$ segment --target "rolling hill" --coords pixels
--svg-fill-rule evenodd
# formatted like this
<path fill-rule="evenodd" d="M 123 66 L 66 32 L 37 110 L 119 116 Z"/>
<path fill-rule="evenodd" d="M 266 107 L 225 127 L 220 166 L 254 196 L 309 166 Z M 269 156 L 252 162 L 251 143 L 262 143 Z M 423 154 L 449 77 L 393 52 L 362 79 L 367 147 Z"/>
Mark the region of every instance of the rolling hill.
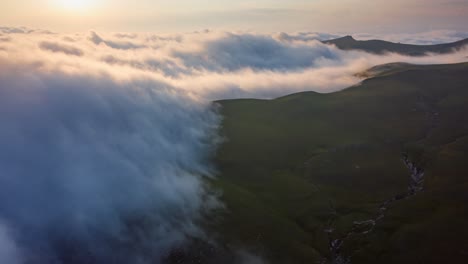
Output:
<path fill-rule="evenodd" d="M 360 84 L 338 92 L 327 94 L 304 92 L 270 100 L 247 99 L 218 101 L 224 118 L 222 132 L 226 139 L 215 157 L 220 176 L 211 183 L 221 192 L 226 208 L 207 226 L 217 236 L 226 252 L 242 248 L 261 256 L 271 263 L 415 263 L 462 263 L 468 256 L 468 193 L 468 62 L 463 64 L 422 66 L 405 64 L 381 67 Z"/>
<path fill-rule="evenodd" d="M 371 53 L 380 54 L 388 52 L 399 53 L 404 55 L 417 56 L 421 56 L 427 53 L 437 53 L 441 54 L 445 53 L 449 53 L 468 45 L 468 39 L 461 40 L 456 42 L 443 44 L 431 45 L 416 45 L 396 43 L 380 40 L 368 40 L 362 41 L 354 39 L 352 36 L 346 36 L 341 38 L 324 41 L 322 43 L 328 44 L 332 44 L 340 49 L 347 50 L 359 50 Z"/>

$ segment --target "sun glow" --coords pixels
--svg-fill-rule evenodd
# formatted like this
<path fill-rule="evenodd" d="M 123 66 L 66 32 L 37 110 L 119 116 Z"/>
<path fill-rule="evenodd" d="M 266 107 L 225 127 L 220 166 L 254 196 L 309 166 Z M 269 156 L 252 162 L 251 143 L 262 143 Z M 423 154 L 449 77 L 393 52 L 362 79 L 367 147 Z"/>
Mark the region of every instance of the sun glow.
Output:
<path fill-rule="evenodd" d="M 93 0 L 56 0 L 56 5 L 63 9 L 65 9 L 71 11 L 85 11 L 89 9 L 93 6 Z"/>

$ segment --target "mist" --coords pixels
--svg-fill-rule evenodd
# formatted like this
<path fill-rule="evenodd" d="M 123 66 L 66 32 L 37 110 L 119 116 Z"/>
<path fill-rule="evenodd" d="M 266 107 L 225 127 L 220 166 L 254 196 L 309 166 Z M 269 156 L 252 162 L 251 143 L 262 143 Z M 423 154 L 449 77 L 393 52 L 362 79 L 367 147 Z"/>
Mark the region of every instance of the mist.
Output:
<path fill-rule="evenodd" d="M 42 72 L 35 66 L 13 65 L 1 60 L 0 81 L 0 106 L 2 129 L 0 133 L 0 163 L 1 173 L 0 212 L 6 226 L 13 225 L 18 232 L 16 242 L 27 250 L 26 263 L 144 263 L 145 259 L 159 259 L 173 247 L 181 245 L 187 237 L 204 237 L 197 224 L 203 213 L 217 206 L 216 201 L 207 191 L 201 177 L 212 177 L 213 170 L 206 161 L 213 150 L 219 118 L 211 107 L 203 103 L 194 101 L 165 84 L 143 79 L 118 82 L 107 76 L 68 75 L 60 72 Z M 11 242 L 6 249 L 16 245 Z"/>

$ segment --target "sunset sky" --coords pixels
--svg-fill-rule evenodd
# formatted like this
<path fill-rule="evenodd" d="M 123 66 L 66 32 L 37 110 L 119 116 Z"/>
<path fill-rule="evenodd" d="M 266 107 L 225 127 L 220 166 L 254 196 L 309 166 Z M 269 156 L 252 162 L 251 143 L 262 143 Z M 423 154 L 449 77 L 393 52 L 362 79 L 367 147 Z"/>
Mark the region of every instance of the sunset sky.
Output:
<path fill-rule="evenodd" d="M 23 26 L 35 28 L 45 28 L 56 31 L 82 31 L 91 29 L 113 31 L 155 31 L 162 32 L 199 30 L 208 28 L 226 30 L 281 31 L 308 30 L 327 32 L 376 32 L 407 33 L 445 29 L 464 30 L 468 22 L 468 1 L 464 0 L 291 0 L 239 0 L 235 1 L 221 0 L 216 1 L 206 0 L 174 0 L 170 1 L 154 0 L 18 0 L 14 1 L 1 1 L 0 6 L 0 25 L 5 26 Z"/>

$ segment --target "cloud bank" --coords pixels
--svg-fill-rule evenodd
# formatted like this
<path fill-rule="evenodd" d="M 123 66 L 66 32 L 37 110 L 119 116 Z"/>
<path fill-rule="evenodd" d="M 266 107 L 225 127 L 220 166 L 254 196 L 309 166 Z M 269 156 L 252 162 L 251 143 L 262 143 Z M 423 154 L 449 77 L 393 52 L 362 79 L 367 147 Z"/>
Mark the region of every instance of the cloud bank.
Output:
<path fill-rule="evenodd" d="M 213 109 L 166 84 L 144 78 L 133 78 L 123 81 L 117 81 L 107 74 L 91 75 L 85 72 L 69 74 L 56 70 L 43 70 L 40 63 L 26 64 L 0 60 L 0 121 L 2 128 L 0 135 L 0 200 L 0 213 L 5 222 L 0 232 L 1 261 L 7 263 L 153 263 L 163 257 L 172 247 L 181 245 L 187 237 L 204 237 L 197 223 L 207 211 L 216 206 L 215 198 L 209 194 L 201 177 L 212 176 L 212 169 L 206 161 L 211 153 L 219 119 Z M 10 239 L 6 234 L 10 224 L 20 232 L 17 240 Z M 16 257 L 15 244 L 27 249 L 23 262 Z"/>
<path fill-rule="evenodd" d="M 61 52 L 70 55 L 79 56 L 83 56 L 83 51 L 77 48 L 68 45 L 60 44 L 52 42 L 42 41 L 39 45 L 40 48 L 47 51 L 56 52 Z"/>
<path fill-rule="evenodd" d="M 198 224 L 219 202 L 205 184 L 204 178 L 215 174 L 209 161 L 217 142 L 217 131 L 221 118 L 211 100 L 251 97 L 270 98 L 301 91 L 334 92 L 362 81 L 354 74 L 376 65 L 396 61 L 414 63 L 450 63 L 466 61 L 467 51 L 461 50 L 452 54 L 412 58 L 396 54 L 374 55 L 361 52 L 343 51 L 323 44 L 315 39 L 329 36 L 312 33 L 283 33 L 268 35 L 237 32 L 202 32 L 167 35 L 117 33 L 113 34 L 96 33 L 56 34 L 25 29 L 0 28 L 6 41 L 0 43 L 0 176 L 0 263 L 158 263 L 173 247 L 182 247 L 190 236 L 203 239 L 206 235 Z M 245 257 L 249 263 L 262 263 L 257 258 Z"/>
<path fill-rule="evenodd" d="M 93 32 L 91 32 L 91 37 L 90 35 L 89 40 L 93 42 L 94 44 L 98 45 L 102 43 L 114 49 L 118 49 L 125 50 L 135 49 L 144 48 L 144 46 L 142 45 L 138 45 L 131 42 L 119 42 L 115 41 L 105 40 L 98 35 L 97 33 Z M 122 38 L 122 34 L 116 36 L 119 38 Z"/>
<path fill-rule="evenodd" d="M 0 263 L 18 264 L 23 263 L 22 253 L 21 252 L 13 238 L 11 232 L 11 228 L 8 227 L 1 222 L 0 223 Z"/>

